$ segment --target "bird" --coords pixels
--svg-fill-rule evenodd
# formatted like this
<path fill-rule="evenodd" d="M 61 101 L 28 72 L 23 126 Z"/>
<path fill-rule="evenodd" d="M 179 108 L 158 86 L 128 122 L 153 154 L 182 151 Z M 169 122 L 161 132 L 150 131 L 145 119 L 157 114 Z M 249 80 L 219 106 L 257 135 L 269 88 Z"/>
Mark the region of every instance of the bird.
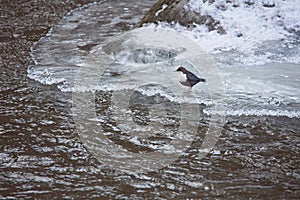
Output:
<path fill-rule="evenodd" d="M 187 86 L 192 88 L 195 85 L 200 82 L 205 82 L 207 81 L 203 78 L 198 78 L 196 75 L 189 71 L 185 68 L 181 66 L 180 65 L 176 71 L 181 71 L 182 73 L 186 75 L 186 81 L 179 81 L 182 85 Z"/>

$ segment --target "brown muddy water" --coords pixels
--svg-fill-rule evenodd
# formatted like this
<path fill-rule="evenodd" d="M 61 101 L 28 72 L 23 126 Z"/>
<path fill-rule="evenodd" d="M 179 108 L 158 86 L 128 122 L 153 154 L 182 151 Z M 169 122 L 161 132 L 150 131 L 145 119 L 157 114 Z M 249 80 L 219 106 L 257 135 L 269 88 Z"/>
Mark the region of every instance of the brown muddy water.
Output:
<path fill-rule="evenodd" d="M 54 85 L 47 85 L 41 84 L 27 77 L 27 70 L 29 66 L 35 64 L 30 56 L 31 49 L 40 38 L 46 35 L 50 28 L 61 20 L 69 11 L 93 1 L 33 1 L 1 1 L 0 13 L 1 17 L 0 24 L 0 56 L 0 174 L 0 195 L 1 199 L 137 199 L 299 199 L 300 194 L 299 145 L 300 117 L 272 116 L 227 116 L 218 141 L 213 150 L 203 158 L 198 159 L 191 154 L 182 156 L 172 163 L 160 169 L 151 172 L 131 173 L 127 171 L 117 170 L 98 161 L 94 154 L 90 153 L 78 135 L 80 130 L 76 126 L 72 112 L 71 94 L 60 90 Z M 119 136 L 115 129 L 113 120 L 105 118 L 109 106 L 108 102 L 110 94 L 105 92 L 98 94 L 98 114 L 105 116 L 101 122 L 104 130 L 111 141 L 127 147 L 128 151 L 141 153 L 147 151 L 135 144 L 126 142 L 127 136 Z M 200 135 L 208 128 L 207 120 L 204 116 L 200 123 L 198 131 Z M 144 1 L 139 11 L 141 16 L 154 1 Z M 127 30 L 131 27 L 119 22 L 117 29 Z M 143 114 L 136 114 L 138 120 L 142 123 L 146 121 Z M 170 124 L 169 131 L 176 126 L 176 115 L 173 119 L 175 125 Z M 188 151 L 192 152 L 197 144 L 196 140 Z M 43 53 L 47 58 L 47 52 Z M 90 48 L 85 45 L 81 47 Z"/>

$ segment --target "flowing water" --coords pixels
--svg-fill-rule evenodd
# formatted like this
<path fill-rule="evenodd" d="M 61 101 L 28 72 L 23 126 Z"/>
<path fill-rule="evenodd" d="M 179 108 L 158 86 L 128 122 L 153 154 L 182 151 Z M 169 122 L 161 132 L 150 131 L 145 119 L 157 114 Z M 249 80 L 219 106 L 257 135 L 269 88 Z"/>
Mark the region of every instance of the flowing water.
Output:
<path fill-rule="evenodd" d="M 127 49 L 122 45 L 132 41 L 130 35 L 122 38 L 122 33 L 135 28 L 141 17 L 155 1 L 149 0 L 125 1 L 106 1 L 86 5 L 69 13 L 52 27 L 50 31 L 35 44 L 31 43 L 43 35 L 39 32 L 30 32 L 30 22 L 22 33 L 22 20 L 15 24 L 21 30 L 10 37 L 8 28 L 10 24 L 3 26 L 1 61 L 0 140 L 1 147 L 0 156 L 0 194 L 1 198 L 52 198 L 145 199 L 149 198 L 172 199 L 233 198 L 241 199 L 258 198 L 280 199 L 285 198 L 298 198 L 300 192 L 299 179 L 299 132 L 300 116 L 299 65 L 286 63 L 271 63 L 261 66 L 240 66 L 231 64 L 232 58 L 224 53 L 217 55 L 222 64 L 216 64 L 209 59 L 202 61 L 216 69 L 214 78 L 222 83 L 222 95 L 217 98 L 223 107 L 219 107 L 213 92 L 214 85 L 210 80 L 211 74 L 207 73 L 203 67 L 199 69 L 180 56 L 185 49 L 166 49 L 140 46 Z M 190 91 L 178 83 L 178 73 L 174 71 L 178 65 L 186 66 L 207 79 L 207 83 L 200 83 Z M 29 57 L 23 60 L 13 55 L 22 56 L 14 45 L 14 40 L 26 47 L 21 52 L 30 53 L 35 62 L 29 65 Z M 206 150 L 203 146 L 211 130 L 215 130 L 216 138 Z M 54 7 L 54 11 L 46 11 L 49 15 L 53 12 L 62 14 L 60 6 Z M 109 63 L 101 71 L 94 70 L 102 67 L 104 63 Z M 121 40 L 113 40 L 121 35 Z"/>

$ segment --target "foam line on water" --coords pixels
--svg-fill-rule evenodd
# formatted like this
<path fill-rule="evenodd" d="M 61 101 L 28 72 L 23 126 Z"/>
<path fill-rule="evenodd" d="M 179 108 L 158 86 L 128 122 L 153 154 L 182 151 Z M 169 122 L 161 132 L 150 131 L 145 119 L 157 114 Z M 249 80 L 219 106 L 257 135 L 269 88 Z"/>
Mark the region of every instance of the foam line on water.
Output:
<path fill-rule="evenodd" d="M 233 109 L 229 109 L 231 110 L 226 110 L 226 116 L 264 116 L 283 117 L 296 118 L 300 118 L 300 112 L 297 110 L 282 110 L 260 109 L 238 109 L 240 110 Z M 207 115 L 215 114 L 217 113 L 213 112 L 208 108 L 207 108 L 202 111 Z"/>

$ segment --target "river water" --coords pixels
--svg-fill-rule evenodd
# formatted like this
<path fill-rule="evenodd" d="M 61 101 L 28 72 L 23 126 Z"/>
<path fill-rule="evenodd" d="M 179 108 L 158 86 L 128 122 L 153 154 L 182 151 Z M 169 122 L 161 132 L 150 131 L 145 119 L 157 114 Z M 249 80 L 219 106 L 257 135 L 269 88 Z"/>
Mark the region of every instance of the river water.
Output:
<path fill-rule="evenodd" d="M 187 62 L 176 57 L 180 50 L 167 51 L 156 48 L 121 51 L 112 44 L 104 42 L 108 38 L 112 38 L 134 28 L 143 14 L 155 1 L 150 0 L 142 1 L 108 1 L 90 4 L 67 14 L 66 12 L 87 2 L 62 2 L 40 3 L 25 0 L 22 4 L 3 3 L 1 25 L 2 35 L 0 39 L 1 44 L 0 127 L 0 169 L 0 195 L 3 199 L 20 198 L 133 199 L 188 199 L 219 198 L 250 199 L 250 198 L 297 199 L 300 193 L 299 178 L 299 126 L 300 122 L 299 109 L 299 64 L 273 63 L 262 66 L 245 67 L 242 71 L 239 66 L 225 65 L 218 68 L 218 78 L 223 79 L 224 97 L 222 113 L 215 114 L 211 85 L 199 83 L 191 92 L 177 84 L 178 73 L 173 72 L 179 63 L 188 66 L 207 78 L 209 74 L 195 68 Z M 80 82 L 78 77 L 88 71 L 79 71 L 88 68 L 91 61 L 100 66 L 104 63 L 101 50 L 104 45 L 106 52 L 115 53 L 116 61 L 110 64 L 97 80 L 97 87 Z M 214 116 L 218 116 L 217 140 L 211 144 L 212 150 L 199 157 L 207 134 L 213 127 Z M 165 157 L 158 157 L 154 152 L 163 152 L 171 156 L 169 160 Z M 159 76 L 164 73 L 168 74 L 167 80 Z M 181 144 L 171 142 L 181 138 Z M 92 116 L 86 111 L 93 107 Z M 116 151 L 116 145 L 125 151 Z M 90 83 L 92 74 L 85 83 Z M 225 55 L 217 55 L 224 60 Z"/>

